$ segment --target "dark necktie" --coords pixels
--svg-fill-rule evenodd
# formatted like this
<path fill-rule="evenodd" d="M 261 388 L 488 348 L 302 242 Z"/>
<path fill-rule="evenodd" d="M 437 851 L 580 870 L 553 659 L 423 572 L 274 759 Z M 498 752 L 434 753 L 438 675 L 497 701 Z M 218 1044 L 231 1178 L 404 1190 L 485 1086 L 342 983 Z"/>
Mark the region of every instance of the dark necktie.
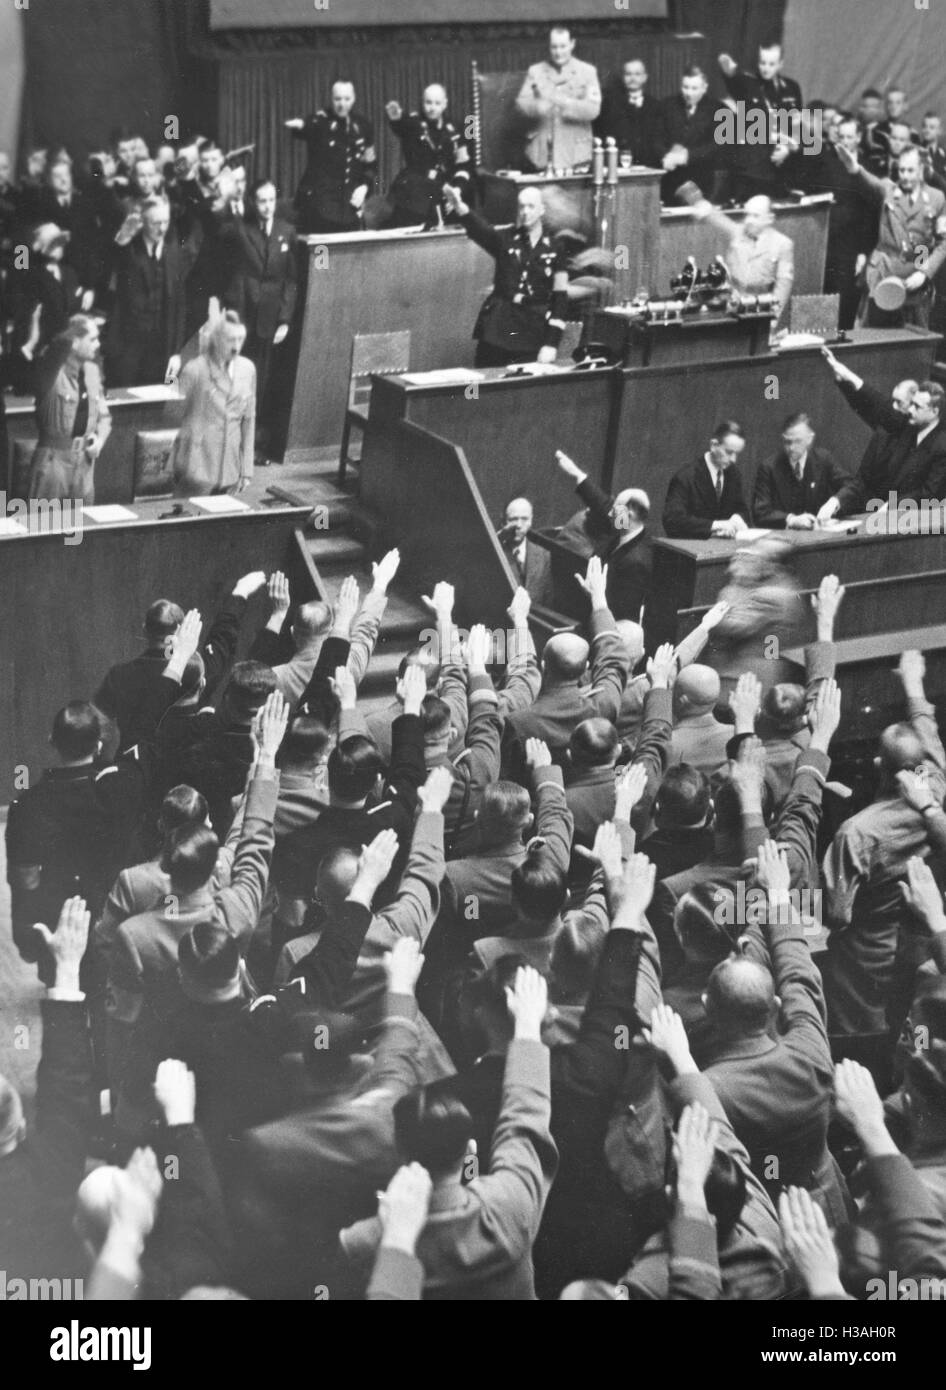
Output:
<path fill-rule="evenodd" d="M 77 378 L 78 400 L 72 432 L 72 438 L 80 438 L 84 436 L 88 428 L 89 418 L 89 401 L 88 392 L 85 380 L 85 373 L 84 366 L 80 364 Z"/>
<path fill-rule="evenodd" d="M 724 483 L 724 476 L 722 470 L 717 470 L 716 473 L 715 488 L 716 492 L 717 502 L 721 502 L 723 493 Z"/>

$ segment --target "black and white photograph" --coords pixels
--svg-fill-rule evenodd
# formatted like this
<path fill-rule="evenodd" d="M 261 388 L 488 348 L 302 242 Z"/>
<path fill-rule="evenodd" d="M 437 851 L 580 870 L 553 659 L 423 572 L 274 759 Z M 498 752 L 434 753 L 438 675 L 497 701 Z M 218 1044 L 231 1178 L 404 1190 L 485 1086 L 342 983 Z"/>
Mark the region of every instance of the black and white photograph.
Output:
<path fill-rule="evenodd" d="M 946 1300 L 946 0 L 0 0 L 0 1303 L 41 1306 L 45 1331 L 21 1334 L 33 1364 L 113 1361 L 167 1376 L 179 1334 L 175 1301 L 322 1303 L 321 1330 L 337 1303 L 439 1301 L 751 1302 L 735 1351 L 745 1364 L 900 1365 L 921 1352 L 889 1304 Z M 656 1314 L 653 1357 L 680 1371 L 730 1335 L 685 1311 Z M 230 1327 L 255 1344 L 269 1325 L 250 1310 Z"/>

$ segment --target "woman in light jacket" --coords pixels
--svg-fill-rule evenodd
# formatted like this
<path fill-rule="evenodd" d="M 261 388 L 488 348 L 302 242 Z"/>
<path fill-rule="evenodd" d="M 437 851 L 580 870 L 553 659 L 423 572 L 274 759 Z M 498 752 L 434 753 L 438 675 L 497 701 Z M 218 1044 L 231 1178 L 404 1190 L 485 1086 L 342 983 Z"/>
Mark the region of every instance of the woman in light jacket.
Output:
<path fill-rule="evenodd" d="M 250 360 L 240 355 L 247 333 L 235 311 L 224 311 L 208 333 L 206 345 L 182 370 L 179 383 L 185 399 L 183 421 L 172 453 L 176 496 L 193 496 L 244 490 L 252 476 L 254 459 L 256 368 Z"/>

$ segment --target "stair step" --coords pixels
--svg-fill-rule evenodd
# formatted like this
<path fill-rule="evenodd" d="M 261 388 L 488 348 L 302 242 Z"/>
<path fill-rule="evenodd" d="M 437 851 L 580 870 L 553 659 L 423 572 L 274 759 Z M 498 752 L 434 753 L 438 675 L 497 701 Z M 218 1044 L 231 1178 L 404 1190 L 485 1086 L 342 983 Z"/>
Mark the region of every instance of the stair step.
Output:
<path fill-rule="evenodd" d="M 319 570 L 332 565 L 349 565 L 349 573 L 351 567 L 364 568 L 365 552 L 362 543 L 345 534 L 333 535 L 324 531 L 314 531 L 307 536 L 307 548 Z"/>

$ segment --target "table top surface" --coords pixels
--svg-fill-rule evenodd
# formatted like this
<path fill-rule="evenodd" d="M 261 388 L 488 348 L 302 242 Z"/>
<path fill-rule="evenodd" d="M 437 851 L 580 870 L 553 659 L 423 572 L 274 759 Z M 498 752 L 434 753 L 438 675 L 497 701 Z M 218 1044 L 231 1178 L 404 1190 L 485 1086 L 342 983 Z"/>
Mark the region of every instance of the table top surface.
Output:
<path fill-rule="evenodd" d="M 817 529 L 809 531 L 795 530 L 767 530 L 763 539 L 783 542 L 797 553 L 855 547 L 905 539 L 929 539 L 935 536 L 946 536 L 946 506 L 930 507 L 925 513 L 915 508 L 904 508 L 898 513 L 873 513 L 847 519 L 859 526 L 856 532 Z M 654 546 L 661 550 L 682 555 L 699 563 L 726 563 L 739 550 L 748 548 L 755 542 L 735 539 L 674 539 L 654 536 Z"/>
<path fill-rule="evenodd" d="M 163 405 L 170 402 L 183 402 L 183 397 L 178 388 L 157 384 L 139 388 L 114 388 L 106 391 L 106 399 L 111 410 L 134 407 L 146 407 L 150 405 Z M 33 415 L 35 407 L 34 397 L 30 396 L 12 395 L 4 395 L 5 412 L 7 416 Z M 135 394 L 139 389 L 142 394 Z"/>
<path fill-rule="evenodd" d="M 312 513 L 310 505 L 293 505 L 274 499 L 271 505 L 252 505 L 224 511 L 205 511 L 200 509 L 194 499 L 155 498 L 138 500 L 128 504 L 106 504 L 89 508 L 78 503 L 58 504 L 42 501 L 29 503 L 12 499 L 6 501 L 6 516 L 0 515 L 0 545 L 32 539 L 62 539 L 64 544 L 77 544 L 88 533 L 132 530 L 144 527 L 220 524 L 228 521 L 291 516 L 299 525 Z"/>

